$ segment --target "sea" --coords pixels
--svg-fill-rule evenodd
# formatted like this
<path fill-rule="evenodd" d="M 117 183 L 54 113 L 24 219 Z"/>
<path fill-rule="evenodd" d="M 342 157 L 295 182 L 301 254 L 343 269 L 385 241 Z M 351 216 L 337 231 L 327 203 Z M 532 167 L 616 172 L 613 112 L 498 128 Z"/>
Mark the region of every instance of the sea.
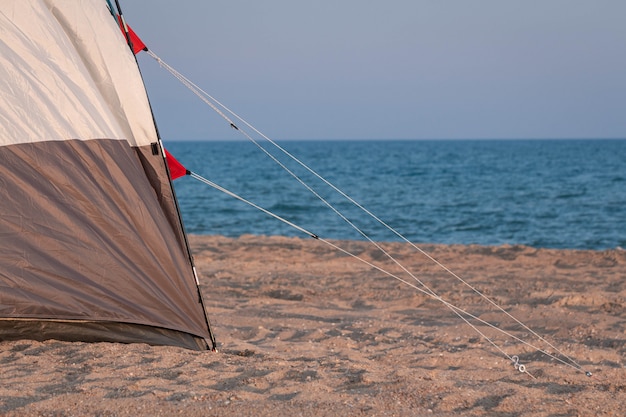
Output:
<path fill-rule="evenodd" d="M 245 202 L 189 176 L 176 179 L 174 185 L 186 230 L 190 234 L 206 234 L 236 237 L 248 234 L 308 237 L 305 231 L 327 239 L 394 241 L 405 239 L 418 243 L 499 245 L 525 245 L 538 248 L 584 249 L 601 250 L 626 247 L 626 140 L 414 140 L 282 141 L 277 143 L 244 141 L 168 141 L 164 145 L 188 169 L 249 202 Z M 279 220 L 267 212 L 286 220 L 292 225 Z"/>

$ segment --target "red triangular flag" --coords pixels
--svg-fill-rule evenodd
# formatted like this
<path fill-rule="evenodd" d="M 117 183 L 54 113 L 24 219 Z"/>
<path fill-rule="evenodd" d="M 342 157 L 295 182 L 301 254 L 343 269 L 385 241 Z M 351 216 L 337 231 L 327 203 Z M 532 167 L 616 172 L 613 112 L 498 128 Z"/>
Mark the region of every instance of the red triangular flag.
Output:
<path fill-rule="evenodd" d="M 143 50 L 149 50 L 140 38 L 139 38 L 129 25 L 125 25 L 128 29 L 128 33 L 130 37 L 130 40 L 132 44 L 134 54 L 136 54 Z M 124 29 L 124 25 L 122 21 L 121 16 L 118 15 L 118 21 L 123 34 L 126 38 L 126 34 Z"/>
<path fill-rule="evenodd" d="M 189 171 L 165 149 L 166 161 L 169 168 L 171 179 L 174 180 L 178 178 L 189 174 Z"/>

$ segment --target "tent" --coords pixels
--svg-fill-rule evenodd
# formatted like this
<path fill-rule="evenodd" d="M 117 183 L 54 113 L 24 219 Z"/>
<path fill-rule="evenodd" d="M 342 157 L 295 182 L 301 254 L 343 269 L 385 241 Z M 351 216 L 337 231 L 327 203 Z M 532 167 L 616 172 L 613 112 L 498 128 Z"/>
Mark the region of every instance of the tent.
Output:
<path fill-rule="evenodd" d="M 0 16 L 0 340 L 45 340 L 134 342 L 202 349 L 216 348 L 173 189 L 171 178 L 135 57 L 119 27 L 110 2 L 106 0 L 2 0 Z"/>

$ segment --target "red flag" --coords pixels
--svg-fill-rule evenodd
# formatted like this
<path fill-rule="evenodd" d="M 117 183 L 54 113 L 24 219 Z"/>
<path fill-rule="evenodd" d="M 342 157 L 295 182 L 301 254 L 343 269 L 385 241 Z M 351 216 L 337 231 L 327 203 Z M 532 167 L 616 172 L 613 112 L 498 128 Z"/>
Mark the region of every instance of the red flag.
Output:
<path fill-rule="evenodd" d="M 130 39 L 133 49 L 134 54 L 136 54 L 143 50 L 147 50 L 148 49 L 141 39 L 139 38 L 129 25 L 126 25 Z M 118 15 L 118 20 L 121 30 L 126 38 L 126 32 L 125 34 L 124 25 L 120 15 Z"/>
<path fill-rule="evenodd" d="M 170 171 L 170 173 L 172 180 L 176 179 L 182 176 L 188 175 L 190 172 L 165 149 L 166 160 Z"/>

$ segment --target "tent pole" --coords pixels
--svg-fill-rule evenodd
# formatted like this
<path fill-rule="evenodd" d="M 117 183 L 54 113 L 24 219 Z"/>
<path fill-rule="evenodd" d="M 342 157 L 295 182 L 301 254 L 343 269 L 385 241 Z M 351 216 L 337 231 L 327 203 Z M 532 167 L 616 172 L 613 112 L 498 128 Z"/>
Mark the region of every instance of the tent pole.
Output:
<path fill-rule="evenodd" d="M 199 299 L 204 315 L 205 323 L 206 323 L 211 345 L 211 350 L 217 351 L 217 344 L 207 312 L 203 295 L 201 289 L 188 238 L 185 229 L 178 201 L 173 185 L 170 171 L 166 159 L 166 155 L 154 114 L 146 88 L 146 93 L 153 123 L 156 133 L 158 146 L 167 175 L 169 184 L 172 194 L 178 220 L 185 246 L 188 258 L 196 285 Z M 133 49 L 128 27 L 123 16 L 119 0 L 114 0 L 123 26 L 124 33 L 132 52 Z M 140 75 L 141 71 L 135 54 L 133 53 Z"/>

